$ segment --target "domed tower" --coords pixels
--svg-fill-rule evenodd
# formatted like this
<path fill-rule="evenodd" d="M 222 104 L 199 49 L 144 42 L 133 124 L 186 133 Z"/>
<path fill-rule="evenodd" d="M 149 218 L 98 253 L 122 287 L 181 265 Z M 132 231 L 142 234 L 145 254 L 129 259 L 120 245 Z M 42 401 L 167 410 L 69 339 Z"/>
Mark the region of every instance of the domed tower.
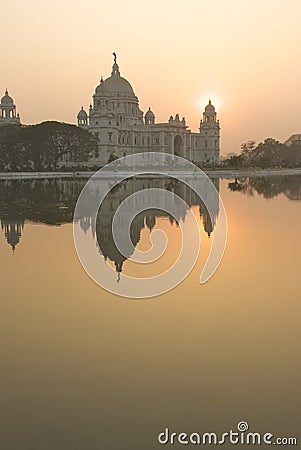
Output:
<path fill-rule="evenodd" d="M 5 93 L 6 94 L 2 97 L 0 105 L 0 125 L 16 124 L 20 125 L 20 118 L 18 113 L 17 115 L 16 107 L 14 103 L 13 98 L 8 94 L 8 90 L 6 88 Z"/>
<path fill-rule="evenodd" d="M 220 127 L 219 120 L 217 120 L 217 114 L 215 108 L 212 104 L 209 98 L 209 102 L 205 109 L 203 113 L 203 118 L 200 122 L 201 147 L 201 151 L 205 153 L 203 159 L 207 164 L 218 164 L 220 155 Z"/>
<path fill-rule="evenodd" d="M 113 157 L 121 157 L 132 153 L 137 147 L 139 143 L 138 132 L 139 134 L 139 126 L 144 125 L 143 113 L 139 107 L 139 101 L 129 81 L 122 77 L 120 71 L 117 61 L 117 55 L 113 52 L 114 58 L 111 75 L 104 80 L 102 76 L 100 82 L 96 88 L 93 97 L 93 101 L 90 107 L 86 125 L 88 130 L 96 136 L 98 141 L 98 151 L 97 163 L 105 164 Z"/>
<path fill-rule="evenodd" d="M 114 52 L 114 62 L 112 68 L 111 76 L 105 79 L 101 78 L 100 84 L 96 88 L 93 98 L 93 107 L 90 112 L 89 123 L 92 128 L 99 128 L 99 126 L 112 126 L 123 127 L 143 124 L 143 114 L 139 107 L 139 101 L 133 90 L 131 84 L 124 78 L 120 75 L 120 71 L 117 62 L 117 57 Z"/>
<path fill-rule="evenodd" d="M 7 242 L 11 247 L 14 254 L 15 250 L 15 249 L 19 242 L 22 234 L 22 231 L 24 227 L 24 220 L 9 220 L 1 219 L 1 227 L 5 234 L 5 237 Z"/>
<path fill-rule="evenodd" d="M 147 125 L 151 125 L 155 124 L 155 116 L 153 112 L 152 113 L 150 106 L 149 109 L 146 113 L 145 116 L 145 124 Z"/>
<path fill-rule="evenodd" d="M 78 126 L 82 128 L 87 128 L 88 126 L 88 116 L 82 105 L 80 112 L 79 110 L 79 112 L 77 116 L 78 122 Z"/>
<path fill-rule="evenodd" d="M 205 123 L 209 123 L 212 122 L 216 123 L 217 120 L 216 119 L 217 114 L 216 113 L 215 108 L 212 104 L 210 98 L 208 104 L 205 108 L 203 115 L 203 120 Z"/>

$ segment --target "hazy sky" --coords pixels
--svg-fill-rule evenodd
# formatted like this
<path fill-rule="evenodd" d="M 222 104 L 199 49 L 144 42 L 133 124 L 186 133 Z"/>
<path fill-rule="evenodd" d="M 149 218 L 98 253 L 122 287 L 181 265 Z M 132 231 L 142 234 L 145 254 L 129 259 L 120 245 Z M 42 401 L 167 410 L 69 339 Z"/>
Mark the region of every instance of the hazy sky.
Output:
<path fill-rule="evenodd" d="M 216 105 L 221 123 L 223 153 L 239 150 L 241 143 L 249 139 L 258 141 L 270 136 L 284 141 L 290 134 L 301 132 L 301 64 L 300 53 L 301 35 L 300 28 L 301 0 L 207 0 L 172 1 L 168 0 L 129 1 L 73 0 L 52 1 L 46 0 L 15 0 L 11 2 L 0 0 L 1 24 L 1 52 L 0 93 L 7 87 L 14 98 L 23 123 L 35 123 L 47 120 L 74 122 L 81 105 L 87 108 L 101 75 L 110 76 L 113 50 L 117 52 L 121 75 L 130 81 L 144 111 L 151 105 L 158 121 L 165 121 L 176 112 L 185 117 L 191 129 L 197 131 L 201 114 L 209 96 Z"/>

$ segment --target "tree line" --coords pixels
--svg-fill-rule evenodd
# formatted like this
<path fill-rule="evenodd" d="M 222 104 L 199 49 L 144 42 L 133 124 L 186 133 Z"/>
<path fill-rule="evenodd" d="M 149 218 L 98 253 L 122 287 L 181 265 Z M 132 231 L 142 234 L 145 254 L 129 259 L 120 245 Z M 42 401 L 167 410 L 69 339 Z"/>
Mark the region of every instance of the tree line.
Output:
<path fill-rule="evenodd" d="M 0 170 L 5 171 L 27 171 L 56 170 L 59 164 L 65 157 L 67 161 L 74 162 L 83 162 L 98 156 L 98 151 L 97 140 L 95 136 L 87 131 L 74 125 L 52 121 L 27 126 L 9 125 L 0 127 Z"/>
<path fill-rule="evenodd" d="M 262 168 L 273 167 L 301 167 L 301 148 L 300 144 L 295 144 L 288 146 L 272 138 L 266 138 L 264 141 L 258 144 L 252 140 L 247 141 L 241 145 L 241 153 L 224 160 L 223 165 L 225 166 L 238 168 L 243 167 L 258 167 Z"/>

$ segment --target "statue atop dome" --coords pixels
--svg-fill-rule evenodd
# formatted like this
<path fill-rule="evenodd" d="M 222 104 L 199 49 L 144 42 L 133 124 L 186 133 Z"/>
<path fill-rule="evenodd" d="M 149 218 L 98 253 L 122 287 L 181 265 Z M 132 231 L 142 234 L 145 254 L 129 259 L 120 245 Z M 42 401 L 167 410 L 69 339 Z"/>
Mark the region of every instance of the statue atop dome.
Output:
<path fill-rule="evenodd" d="M 114 65 L 113 63 L 112 71 L 111 75 L 113 76 L 114 75 L 120 76 L 119 65 L 118 67 L 117 60 L 117 55 L 114 51 L 113 53 L 114 59 Z"/>

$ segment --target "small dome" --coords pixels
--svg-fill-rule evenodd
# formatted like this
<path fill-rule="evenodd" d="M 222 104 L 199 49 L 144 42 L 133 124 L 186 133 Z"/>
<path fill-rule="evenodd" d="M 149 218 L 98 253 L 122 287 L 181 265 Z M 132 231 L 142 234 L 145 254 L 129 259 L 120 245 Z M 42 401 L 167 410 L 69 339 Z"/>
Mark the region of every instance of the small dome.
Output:
<path fill-rule="evenodd" d="M 5 94 L 2 98 L 1 100 L 1 104 L 6 105 L 12 105 L 12 107 L 14 103 L 12 97 L 11 98 L 8 94 L 8 90 L 6 88 Z"/>
<path fill-rule="evenodd" d="M 146 113 L 145 115 L 145 119 L 148 119 L 155 118 L 155 116 L 151 109 L 150 110 L 150 106 L 149 109 Z"/>
<path fill-rule="evenodd" d="M 215 112 L 215 107 L 211 104 L 211 100 L 209 100 L 209 102 L 207 106 L 205 108 L 205 112 Z"/>
<path fill-rule="evenodd" d="M 86 112 L 83 108 L 83 106 L 82 106 L 80 111 L 79 112 L 77 116 L 78 119 L 87 119 L 87 117 L 88 117 Z"/>

